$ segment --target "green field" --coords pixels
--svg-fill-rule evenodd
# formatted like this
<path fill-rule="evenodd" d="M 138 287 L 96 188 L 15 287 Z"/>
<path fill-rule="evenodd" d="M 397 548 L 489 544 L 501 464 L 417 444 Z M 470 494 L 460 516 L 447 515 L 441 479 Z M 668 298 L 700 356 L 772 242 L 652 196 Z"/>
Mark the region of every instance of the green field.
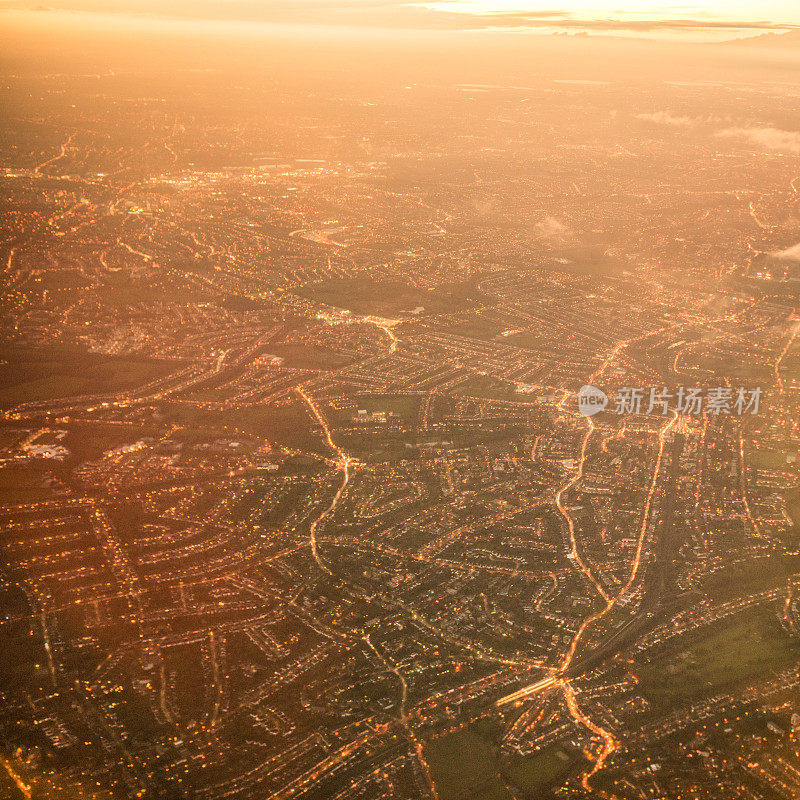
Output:
<path fill-rule="evenodd" d="M 361 409 L 371 413 L 384 411 L 397 417 L 408 423 L 413 422 L 418 412 L 421 400 L 419 395 L 401 395 L 387 394 L 385 395 L 359 395 L 352 398 L 356 406 L 351 409 L 333 410 L 329 406 L 326 410 L 327 415 L 339 424 L 347 425 L 351 423 L 356 412 Z"/>
<path fill-rule="evenodd" d="M 470 282 L 442 285 L 430 290 L 419 289 L 401 281 L 391 279 L 375 280 L 363 275 L 356 278 L 330 280 L 306 285 L 298 293 L 303 297 L 335 307 L 348 309 L 356 313 L 391 317 L 404 311 L 408 312 L 420 307 L 424 308 L 426 314 L 454 313 L 492 302 L 491 298 L 481 295 Z"/>
<path fill-rule="evenodd" d="M 516 392 L 514 386 L 508 382 L 486 376 L 474 375 L 465 383 L 458 387 L 457 392 L 470 397 L 529 404 L 534 404 L 538 401 L 535 395 Z"/>
<path fill-rule="evenodd" d="M 180 365 L 173 363 L 121 357 L 112 357 L 89 353 L 70 348 L 11 348 L 5 354 L 5 361 L 0 367 L 0 407 L 10 407 L 26 401 L 44 400 L 88 394 L 106 394 L 133 389 L 178 369 Z"/>
<path fill-rule="evenodd" d="M 189 435 L 195 437 L 248 435 L 266 439 L 279 445 L 316 452 L 329 457 L 331 451 L 320 433 L 314 431 L 309 423 L 312 418 L 306 406 L 299 398 L 294 404 L 280 407 L 272 407 L 255 404 L 248 407 L 220 410 L 206 409 L 175 402 L 162 404 L 159 409 L 163 421 L 186 427 Z"/>
<path fill-rule="evenodd" d="M 327 348 L 310 345 L 298 344 L 276 344 L 270 348 L 270 353 L 284 359 L 286 366 L 299 369 L 326 370 L 331 370 L 343 367 L 353 360 L 350 356 Z"/>
<path fill-rule="evenodd" d="M 496 746 L 491 742 L 486 726 L 478 724 L 430 741 L 424 748 L 425 756 L 428 761 L 441 800 L 513 800 L 511 793 L 499 775 L 499 757 Z"/>
<path fill-rule="evenodd" d="M 656 707 L 667 708 L 754 681 L 759 677 L 797 664 L 800 659 L 800 643 L 781 630 L 774 615 L 764 610 L 730 620 L 722 627 L 716 627 L 680 650 L 672 649 L 665 655 L 659 654 L 641 666 L 637 672 L 642 693 Z"/>
<path fill-rule="evenodd" d="M 502 325 L 484 318 L 478 315 L 473 316 L 468 316 L 463 320 L 456 324 L 443 327 L 444 331 L 454 335 L 483 340 L 496 340 L 503 329 Z M 500 339 L 504 342 L 508 340 Z"/>
<path fill-rule="evenodd" d="M 784 496 L 784 500 L 786 505 L 786 510 L 789 516 L 792 520 L 795 527 L 800 526 L 800 492 L 795 490 L 786 493 Z"/>
<path fill-rule="evenodd" d="M 784 453 L 773 450 L 761 449 L 751 452 L 748 456 L 748 460 L 750 465 L 756 468 L 767 469 L 778 469 L 787 467 L 786 457 Z"/>
<path fill-rule="evenodd" d="M 0 470 L 0 502 L 13 505 L 38 502 L 53 497 L 53 490 L 45 487 L 44 482 L 49 475 L 44 464 L 40 462 L 17 467 L 11 466 Z"/>
<path fill-rule="evenodd" d="M 517 787 L 533 797 L 537 797 L 544 788 L 550 786 L 556 786 L 572 768 L 574 761 L 570 756 L 558 747 L 553 746 L 548 748 L 540 753 L 522 758 L 517 758 L 506 768 L 505 773 L 512 786 Z"/>
<path fill-rule="evenodd" d="M 630 266 L 622 259 L 607 255 L 607 248 L 606 243 L 600 244 L 589 244 L 562 248 L 553 252 L 553 256 L 566 261 L 568 263 L 561 263 L 561 261 L 551 260 L 536 264 L 535 268 L 544 270 L 574 274 L 582 274 L 598 276 L 617 275 L 622 273 Z"/>
<path fill-rule="evenodd" d="M 470 726 L 430 741 L 425 746 L 424 750 L 441 800 L 512 800 L 516 796 L 539 798 L 547 789 L 555 786 L 573 766 L 574 760 L 559 748 L 554 746 L 534 755 L 514 758 L 509 762 L 501 759 L 499 748 L 499 730 L 487 719 Z"/>

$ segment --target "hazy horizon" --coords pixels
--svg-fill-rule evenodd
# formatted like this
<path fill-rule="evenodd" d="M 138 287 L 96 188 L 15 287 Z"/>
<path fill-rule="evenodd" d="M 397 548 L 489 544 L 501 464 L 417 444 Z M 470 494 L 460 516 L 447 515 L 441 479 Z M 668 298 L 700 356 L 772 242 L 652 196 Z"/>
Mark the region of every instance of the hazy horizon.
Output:
<path fill-rule="evenodd" d="M 451 33 L 473 31 L 537 34 L 569 34 L 714 41 L 729 40 L 798 29 L 800 25 L 800 9 L 788 0 L 767 0 L 756 7 L 743 0 L 706 0 L 695 5 L 656 2 L 648 0 L 622 4 L 601 0 L 573 0 L 559 5 L 546 2 L 463 0 L 446 0 L 442 2 L 410 2 L 406 0 L 213 0 L 175 0 L 167 5 L 150 0 L 122 0 L 112 3 L 101 0 L 60 0 L 35 6 L 8 0 L 0 5 L 0 16 L 23 18 L 28 25 L 48 24 L 48 16 L 64 25 L 91 25 L 119 20 L 181 23 L 178 27 L 189 28 L 211 24 L 229 26 L 272 26 L 283 31 L 294 28 L 318 35 L 342 35 L 342 31 L 363 28 L 385 33 L 392 31 Z"/>

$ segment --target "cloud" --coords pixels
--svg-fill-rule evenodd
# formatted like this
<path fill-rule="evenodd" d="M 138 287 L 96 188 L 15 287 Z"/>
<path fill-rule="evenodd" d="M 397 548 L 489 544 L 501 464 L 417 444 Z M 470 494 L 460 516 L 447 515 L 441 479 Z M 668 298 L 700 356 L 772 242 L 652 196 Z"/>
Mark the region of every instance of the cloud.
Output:
<path fill-rule="evenodd" d="M 800 243 L 784 250 L 768 253 L 771 257 L 778 260 L 787 261 L 800 262 Z"/>
<path fill-rule="evenodd" d="M 718 131 L 716 136 L 722 138 L 741 138 L 766 149 L 785 153 L 800 154 L 800 133 L 778 129 L 773 127 L 735 127 Z"/>
<path fill-rule="evenodd" d="M 668 112 L 660 111 L 661 112 L 637 114 L 636 118 L 642 120 L 675 127 L 692 127 L 698 124 L 699 120 L 685 116 L 675 116 Z"/>
<path fill-rule="evenodd" d="M 800 132 L 784 130 L 765 125 L 732 126 L 723 128 L 719 125 L 730 124 L 732 120 L 718 117 L 693 117 L 674 115 L 666 111 L 636 114 L 636 119 L 676 128 L 692 128 L 704 126 L 718 128 L 713 134 L 716 138 L 727 139 L 739 139 L 763 149 L 789 154 L 800 154 Z"/>
<path fill-rule="evenodd" d="M 639 19 L 623 14 L 601 18 L 560 10 L 509 12 L 464 13 L 458 10 L 458 4 L 446 1 L 427 5 L 417 0 L 171 0 L 167 3 L 154 0 L 48 0 L 48 7 L 58 11 L 75 11 L 103 14 L 140 15 L 171 19 L 343 25 L 376 25 L 381 27 L 426 30 L 527 30 L 614 33 L 699 32 L 729 32 L 733 35 L 749 32 L 770 32 L 796 30 L 799 26 L 768 21 L 715 18 L 679 19 L 659 18 Z M 0 0 L 0 9 L 31 8 L 25 0 Z"/>
<path fill-rule="evenodd" d="M 571 233 L 570 229 L 559 220 L 552 216 L 547 216 L 534 225 L 534 231 L 537 237 L 543 239 L 557 239 L 562 240 L 568 237 Z"/>
<path fill-rule="evenodd" d="M 584 17 L 567 12 L 525 12 L 523 13 L 492 13 L 470 15 L 478 22 L 472 27 L 514 27 L 519 28 L 552 27 L 604 32 L 654 32 L 661 31 L 672 32 L 749 31 L 785 31 L 798 29 L 800 26 L 763 20 L 719 19 L 679 19 L 661 18 L 637 19 L 623 16 L 603 18 Z M 458 13 L 450 16 L 463 16 Z"/>

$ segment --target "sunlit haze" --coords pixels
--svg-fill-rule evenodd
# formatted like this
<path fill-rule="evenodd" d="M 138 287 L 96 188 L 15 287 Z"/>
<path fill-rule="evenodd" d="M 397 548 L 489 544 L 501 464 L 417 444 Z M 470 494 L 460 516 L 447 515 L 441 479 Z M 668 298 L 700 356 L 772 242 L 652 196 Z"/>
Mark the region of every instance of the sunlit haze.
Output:
<path fill-rule="evenodd" d="M 792 0 L 766 0 L 757 4 L 744 0 L 707 0 L 701 3 L 668 3 L 646 0 L 634 3 L 613 3 L 608 0 L 571 0 L 565 3 L 476 0 L 445 0 L 438 2 L 409 2 L 405 0 L 246 0 L 176 0 L 165 4 L 150 0 L 119 0 L 113 3 L 102 0 L 54 0 L 49 4 L 28 8 L 12 3 L 0 5 L 0 16 L 11 22 L 21 18 L 29 25 L 89 25 L 98 20 L 124 20 L 135 25 L 155 21 L 181 23 L 184 28 L 201 25 L 234 26 L 243 22 L 253 28 L 299 28 L 318 35 L 341 35 L 341 31 L 369 28 L 375 31 L 460 32 L 481 30 L 552 35 L 560 33 L 714 41 L 756 35 L 762 31 L 787 30 L 800 25 L 800 7 Z"/>
<path fill-rule="evenodd" d="M 0 0 L 0 800 L 799 800 L 800 790 L 800 1 L 394 0 Z"/>
<path fill-rule="evenodd" d="M 568 13 L 584 15 L 588 18 L 635 18 L 690 19 L 771 21 L 795 24 L 800 24 L 800 6 L 793 0 L 767 0 L 755 3 L 750 0 L 705 0 L 699 3 L 685 2 L 664 2 L 660 0 L 639 0 L 635 2 L 615 2 L 611 0 L 569 0 L 565 2 L 514 0 L 452 0 L 445 2 L 424 4 L 431 8 L 477 14 L 516 12 L 552 12 L 556 10 Z"/>

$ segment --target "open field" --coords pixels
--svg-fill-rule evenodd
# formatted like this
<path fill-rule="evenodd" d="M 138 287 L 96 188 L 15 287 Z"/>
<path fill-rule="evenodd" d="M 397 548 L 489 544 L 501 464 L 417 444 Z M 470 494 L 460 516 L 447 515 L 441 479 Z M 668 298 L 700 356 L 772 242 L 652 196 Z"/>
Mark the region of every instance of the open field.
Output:
<path fill-rule="evenodd" d="M 766 610 L 745 618 L 734 618 L 723 625 L 707 630 L 691 644 L 681 649 L 671 649 L 664 655 L 654 656 L 637 670 L 642 692 L 649 702 L 659 707 L 673 706 L 687 703 L 700 696 L 707 696 L 749 683 L 795 664 L 800 660 L 800 643 L 791 639 L 779 626 L 776 618 Z"/>
<path fill-rule="evenodd" d="M 559 747 L 551 747 L 530 756 L 514 756 L 510 762 L 501 757 L 498 744 L 499 732 L 488 721 L 484 720 L 431 741 L 425 747 L 425 752 L 441 800 L 512 800 L 516 796 L 539 798 L 556 782 L 565 776 L 574 764 L 574 760 Z"/>
<path fill-rule="evenodd" d="M 303 297 L 336 307 L 347 309 L 357 313 L 390 316 L 423 308 L 425 313 L 452 313 L 469 309 L 492 301 L 483 295 L 469 282 L 439 286 L 434 290 L 421 290 L 399 280 L 372 281 L 360 276 L 358 278 L 332 280 L 306 285 L 300 293 Z"/>
<path fill-rule="evenodd" d="M 0 367 L 0 407 L 9 407 L 24 402 L 91 394 L 102 394 L 130 390 L 175 371 L 177 367 L 175 363 L 123 357 L 111 357 L 63 348 L 30 349 L 20 348 L 5 352 L 5 361 Z"/>

